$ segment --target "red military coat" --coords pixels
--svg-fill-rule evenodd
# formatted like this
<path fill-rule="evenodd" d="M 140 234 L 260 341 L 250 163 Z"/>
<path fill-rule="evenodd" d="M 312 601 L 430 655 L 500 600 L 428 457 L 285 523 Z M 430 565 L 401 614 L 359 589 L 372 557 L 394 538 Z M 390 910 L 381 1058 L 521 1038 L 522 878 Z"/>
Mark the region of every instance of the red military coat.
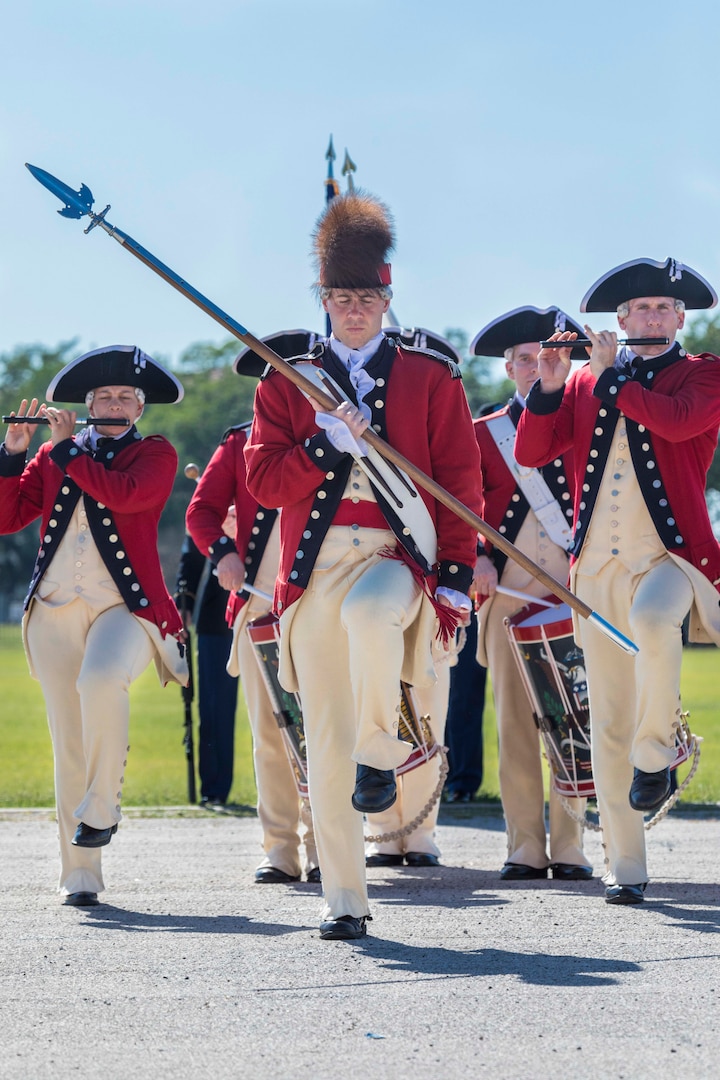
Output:
<path fill-rule="evenodd" d="M 479 455 L 467 401 L 456 367 L 420 351 L 397 347 L 387 339 L 365 367 L 376 381 L 375 391 L 367 399 L 372 409 L 372 425 L 396 449 L 477 514 L 483 513 Z M 315 411 L 301 392 L 285 378 L 273 372 L 257 388 L 254 410 L 255 418 L 246 450 L 248 490 L 264 505 L 281 507 L 281 558 L 275 600 L 279 614 L 300 597 L 303 587 L 290 577 L 304 534 L 311 531 L 321 539 L 332 521 L 332 514 L 323 512 L 325 487 L 350 459 L 335 449 L 315 422 Z M 420 487 L 438 536 L 438 584 L 467 591 L 474 567 L 477 532 Z M 331 352 L 328 348 L 315 363 L 329 369 L 335 378 Z M 303 571 L 305 581 L 314 561 L 313 554 Z"/>
<path fill-rule="evenodd" d="M 108 466 L 83 449 L 81 440 L 67 439 L 54 448 L 48 440 L 26 466 L 24 455 L 0 454 L 0 534 L 17 532 L 41 516 L 41 544 L 26 604 L 31 598 L 65 532 L 78 500 L 78 487 L 84 496 L 89 526 L 96 545 L 130 612 L 155 624 L 165 636 L 182 630 L 180 615 L 165 586 L 157 546 L 158 522 L 173 486 L 177 468 L 177 453 L 165 438 L 155 434 L 142 439 L 134 428 L 102 451 Z"/>
<path fill-rule="evenodd" d="M 252 585 L 277 516 L 277 511 L 260 507 L 247 490 L 244 448 L 247 441 L 247 433 L 243 426 L 227 431 L 208 464 L 190 502 L 186 515 L 186 527 L 195 544 L 216 565 L 228 553 L 235 551 L 245 564 L 247 581 Z M 231 593 L 227 615 L 229 624 L 233 625 L 238 613 L 247 601 L 249 593 Z M 234 542 L 223 533 L 222 526 L 229 506 L 234 504 L 236 512 L 236 533 Z"/>
<path fill-rule="evenodd" d="M 616 414 L 620 409 L 628 421 L 628 438 L 634 467 L 648 509 L 666 549 L 694 566 L 720 590 L 720 545 L 713 533 L 705 499 L 706 476 L 716 448 L 720 423 L 720 358 L 709 354 L 689 356 L 677 345 L 668 354 L 642 362 L 637 378 L 611 368 L 596 381 L 587 364 L 572 374 L 563 391 L 542 395 L 537 385 L 528 396 L 527 405 L 518 424 L 515 452 L 518 462 L 537 467 L 574 446 L 576 486 L 575 507 L 576 529 L 575 558 L 579 554 L 592 512 L 593 498 L 601 479 Z"/>

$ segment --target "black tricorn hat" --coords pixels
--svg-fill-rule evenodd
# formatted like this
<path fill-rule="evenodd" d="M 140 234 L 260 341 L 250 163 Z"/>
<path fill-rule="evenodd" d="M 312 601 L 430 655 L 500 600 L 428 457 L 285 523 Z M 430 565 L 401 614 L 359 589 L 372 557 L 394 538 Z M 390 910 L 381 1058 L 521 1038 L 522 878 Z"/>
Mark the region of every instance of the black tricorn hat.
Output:
<path fill-rule="evenodd" d="M 319 339 L 319 335 L 303 329 L 276 332 L 260 339 L 285 360 L 305 355 L 310 352 Z M 256 377 L 261 377 L 267 366 L 266 362 L 248 346 L 238 354 L 233 364 L 234 371 L 240 375 Z"/>
<path fill-rule="evenodd" d="M 333 198 L 317 221 L 313 236 L 313 253 L 316 261 L 318 274 L 317 285 L 321 287 L 348 289 L 369 289 L 391 285 L 391 267 L 387 260 L 395 244 L 393 221 L 389 210 L 380 200 L 364 192 L 357 190 L 351 193 Z"/>
<path fill-rule="evenodd" d="M 531 306 L 517 308 L 500 316 L 486 325 L 471 342 L 470 351 L 472 355 L 495 357 L 503 357 L 507 349 L 519 344 L 547 340 L 555 333 L 566 331 L 576 332 L 580 337 L 585 338 L 585 331 L 565 313 L 557 307 L 542 309 Z M 587 354 L 584 347 L 576 347 L 571 354 L 571 358 L 587 360 Z"/>
<path fill-rule="evenodd" d="M 392 326 L 383 328 L 383 333 L 398 340 L 402 344 L 414 348 L 436 352 L 448 357 L 457 363 L 461 363 L 462 357 L 454 346 L 445 338 L 424 328 L 416 327 L 410 328 Z"/>
<path fill-rule="evenodd" d="M 114 345 L 100 348 L 84 354 L 63 367 L 52 380 L 47 389 L 46 400 L 53 402 L 84 403 L 88 392 L 102 386 L 132 386 L 144 390 L 146 404 L 166 404 L 182 401 L 184 390 L 179 380 L 162 365 L 136 346 Z"/>
<path fill-rule="evenodd" d="M 672 258 L 668 258 L 664 263 L 645 258 L 627 262 L 609 271 L 594 283 L 584 297 L 580 305 L 581 312 L 606 312 L 615 311 L 619 305 L 633 299 L 644 297 L 666 296 L 684 301 L 687 309 L 703 309 L 715 307 L 718 299 L 716 292 L 704 278 L 695 271 Z"/>

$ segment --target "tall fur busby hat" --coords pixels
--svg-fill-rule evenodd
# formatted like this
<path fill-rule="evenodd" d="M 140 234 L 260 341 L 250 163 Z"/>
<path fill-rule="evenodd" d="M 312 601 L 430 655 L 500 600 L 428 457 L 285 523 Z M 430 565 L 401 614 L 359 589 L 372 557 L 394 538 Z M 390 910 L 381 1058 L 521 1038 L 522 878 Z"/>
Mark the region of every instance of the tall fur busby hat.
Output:
<path fill-rule="evenodd" d="M 389 210 L 380 200 L 364 192 L 356 191 L 332 199 L 318 220 L 313 235 L 313 251 L 318 273 L 316 288 L 364 289 L 389 287 L 391 283 L 391 268 L 387 259 L 395 244 L 393 221 Z"/>

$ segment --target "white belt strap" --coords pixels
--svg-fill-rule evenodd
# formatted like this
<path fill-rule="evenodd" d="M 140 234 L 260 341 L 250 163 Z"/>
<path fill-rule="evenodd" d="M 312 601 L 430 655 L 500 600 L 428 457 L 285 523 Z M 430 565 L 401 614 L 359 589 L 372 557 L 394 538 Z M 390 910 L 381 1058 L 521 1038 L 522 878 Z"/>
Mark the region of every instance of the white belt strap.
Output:
<path fill-rule="evenodd" d="M 394 468 L 372 447 L 368 446 L 368 458 L 358 455 L 352 455 L 372 483 L 385 488 L 384 494 L 392 508 L 402 522 L 430 567 L 437 561 L 437 536 L 433 520 L 414 482 L 403 470 Z M 323 380 L 331 383 L 346 401 L 346 395 L 333 379 L 323 370 L 321 379 L 317 366 L 302 363 L 297 365 L 304 375 L 327 393 L 327 388 Z M 368 459 L 373 468 L 368 467 Z"/>
<path fill-rule="evenodd" d="M 524 467 L 518 464 L 514 456 L 515 428 L 509 415 L 508 413 L 486 420 L 488 429 L 506 464 L 515 478 L 518 486 L 527 500 L 532 511 L 541 523 L 554 543 L 566 550 L 570 550 L 573 545 L 572 530 L 560 505 L 538 469 Z"/>

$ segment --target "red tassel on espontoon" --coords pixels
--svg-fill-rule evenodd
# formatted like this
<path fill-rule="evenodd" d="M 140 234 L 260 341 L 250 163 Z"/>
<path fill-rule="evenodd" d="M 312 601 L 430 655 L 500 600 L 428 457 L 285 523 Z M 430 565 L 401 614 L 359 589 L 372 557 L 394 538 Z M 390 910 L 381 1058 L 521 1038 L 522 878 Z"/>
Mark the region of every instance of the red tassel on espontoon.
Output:
<path fill-rule="evenodd" d="M 444 649 L 448 649 L 462 618 L 462 613 L 455 608 L 441 604 L 436 598 L 430 587 L 428 579 L 419 565 L 401 545 L 394 549 L 388 548 L 381 549 L 378 553 L 381 557 L 404 562 L 410 570 L 422 591 L 432 604 L 438 620 L 438 630 L 436 636 L 441 643 Z"/>

